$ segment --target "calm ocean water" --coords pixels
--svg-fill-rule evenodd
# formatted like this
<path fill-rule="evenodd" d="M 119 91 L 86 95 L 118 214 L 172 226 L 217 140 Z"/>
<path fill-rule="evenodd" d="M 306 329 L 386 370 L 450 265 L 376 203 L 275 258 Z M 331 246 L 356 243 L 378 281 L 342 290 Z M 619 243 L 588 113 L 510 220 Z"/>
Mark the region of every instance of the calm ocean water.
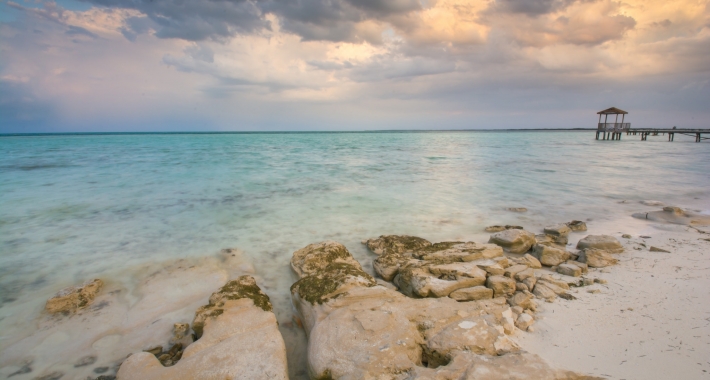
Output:
<path fill-rule="evenodd" d="M 482 229 L 489 224 L 516 223 L 535 231 L 546 224 L 577 219 L 598 223 L 627 220 L 632 212 L 656 209 L 638 203 L 649 199 L 709 212 L 710 206 L 710 144 L 677 137 L 671 144 L 662 136 L 641 142 L 637 136 L 623 136 L 622 142 L 595 141 L 593 132 L 470 132 L 370 133 L 63 135 L 48 136 L 0 136 L 0 296 L 6 306 L 36 298 L 46 299 L 58 289 L 96 276 L 121 281 L 122 268 L 172 258 L 211 255 L 226 247 L 241 247 L 252 260 L 280 314 L 288 315 L 288 287 L 294 280 L 288 265 L 293 250 L 328 238 L 344 243 L 365 266 L 372 260 L 359 241 L 382 234 L 413 234 L 436 241 L 450 239 L 488 240 Z M 506 207 L 527 207 L 528 213 L 511 213 Z M 28 323 L 39 313 L 36 308 L 27 314 Z"/>

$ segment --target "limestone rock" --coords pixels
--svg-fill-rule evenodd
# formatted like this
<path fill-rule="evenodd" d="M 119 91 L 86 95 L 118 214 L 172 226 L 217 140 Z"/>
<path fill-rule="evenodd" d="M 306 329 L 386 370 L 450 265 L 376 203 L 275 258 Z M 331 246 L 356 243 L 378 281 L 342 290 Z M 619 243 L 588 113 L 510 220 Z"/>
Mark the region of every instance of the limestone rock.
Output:
<path fill-rule="evenodd" d="M 536 242 L 534 234 L 524 230 L 515 229 L 511 229 L 495 233 L 490 237 L 489 242 L 500 246 L 507 252 L 517 254 L 527 252 Z"/>
<path fill-rule="evenodd" d="M 347 250 L 342 244 L 332 241 L 326 241 L 309 245 L 295 252 L 291 260 L 291 265 L 293 269 L 299 276 L 315 274 L 323 271 L 326 266 L 336 263 L 355 265 L 360 266 L 352 257 Z"/>
<path fill-rule="evenodd" d="M 499 276 L 489 276 L 486 282 L 486 286 L 494 291 L 494 297 L 508 296 L 514 293 L 516 289 L 516 282 L 509 277 Z"/>
<path fill-rule="evenodd" d="M 373 261 L 373 267 L 376 273 L 383 279 L 387 281 L 392 281 L 398 272 L 400 267 L 416 261 L 410 257 L 399 254 L 382 254 Z"/>
<path fill-rule="evenodd" d="M 513 277 L 516 281 L 520 281 L 521 282 L 530 277 L 534 277 L 535 273 L 533 269 L 531 268 L 526 268 L 525 270 L 515 273 Z"/>
<path fill-rule="evenodd" d="M 566 291 L 570 289 L 569 284 L 562 280 L 557 279 L 550 275 L 542 275 L 538 280 L 538 281 L 547 283 L 548 285 L 551 284 L 558 288 L 563 289 L 560 292 Z"/>
<path fill-rule="evenodd" d="M 493 298 L 493 290 L 488 288 L 484 286 L 477 286 L 475 287 L 465 288 L 456 290 L 449 294 L 449 297 L 456 300 L 460 302 L 465 301 L 475 301 L 480 300 L 489 299 Z"/>
<path fill-rule="evenodd" d="M 498 232 L 510 229 L 523 229 L 523 227 L 521 226 L 507 225 L 503 226 L 497 225 L 493 225 L 495 226 L 489 226 L 485 228 L 486 233 L 487 232 Z"/>
<path fill-rule="evenodd" d="M 514 276 L 518 273 L 523 271 L 527 269 L 529 269 L 528 266 L 522 264 L 518 264 L 512 266 L 505 269 L 504 275 L 507 277 L 514 278 Z"/>
<path fill-rule="evenodd" d="M 533 247 L 533 255 L 539 260 L 542 265 L 551 266 L 555 266 L 560 264 L 566 261 L 570 258 L 570 254 L 566 250 L 547 245 L 537 244 Z"/>
<path fill-rule="evenodd" d="M 557 295 L 550 287 L 548 287 L 546 283 L 538 282 L 535 286 L 532 293 L 536 296 L 547 301 L 551 301 L 555 299 Z"/>
<path fill-rule="evenodd" d="M 503 251 L 499 246 L 492 244 L 481 244 L 473 242 L 439 242 L 412 252 L 413 257 L 423 260 L 437 260 L 460 261 L 472 261 L 484 259 L 490 259 L 503 256 Z"/>
<path fill-rule="evenodd" d="M 520 259 L 520 262 L 530 267 L 531 268 L 537 269 L 541 269 L 542 267 L 541 263 L 538 259 L 531 255 L 527 253 Z"/>
<path fill-rule="evenodd" d="M 538 378 L 560 378 L 562 373 L 552 369 L 539 358 L 529 354 L 519 355 L 517 345 L 504 334 L 515 331 L 513 313 L 503 298 L 461 302 L 448 297 L 415 299 L 381 286 L 371 286 L 361 283 L 344 283 L 333 291 L 339 296 L 326 299 L 321 303 L 304 299 L 298 291 L 292 291 L 292 300 L 308 336 L 308 377 L 316 379 L 467 379 L 473 371 L 480 371 L 480 367 L 517 378 L 523 374 L 542 375 Z M 321 275 L 329 278 L 328 272 L 336 269 L 328 265 Z M 415 266 L 400 269 L 398 277 L 403 275 L 407 268 L 429 269 Z M 512 359 L 501 361 L 499 368 L 498 359 L 513 355 Z M 304 275 L 298 282 L 305 280 L 316 275 Z M 498 276 L 504 281 L 513 281 L 507 277 Z M 453 272 L 441 271 L 443 276 Z"/>
<path fill-rule="evenodd" d="M 262 294 L 252 277 L 244 276 L 228 283 L 210 298 L 210 305 L 219 308 L 211 308 L 213 314 L 202 322 L 201 337 L 182 352 L 179 362 L 166 368 L 152 353 L 144 352 L 131 355 L 122 364 L 116 377 L 123 380 L 137 380 L 150 379 L 154 380 L 227 379 L 288 379 L 285 343 L 279 331 L 275 315 L 270 310 L 270 303 L 267 296 L 265 300 L 260 299 Z M 262 303 L 269 302 L 267 307 Z M 196 314 L 196 320 L 201 319 Z"/>
<path fill-rule="evenodd" d="M 580 267 L 572 264 L 568 264 L 565 263 L 561 264 L 557 267 L 557 272 L 564 275 L 575 277 L 579 277 L 582 275 L 582 271 Z"/>
<path fill-rule="evenodd" d="M 459 276 L 454 275 L 448 276 L 442 276 L 447 279 L 440 279 L 437 275 L 430 272 L 430 268 L 410 266 L 405 268 L 400 268 L 399 274 L 395 277 L 394 282 L 403 294 L 412 297 L 446 297 L 452 292 L 459 289 L 483 285 L 486 280 L 485 273 L 486 272 L 474 266 L 477 270 L 481 271 L 482 275 L 477 277 Z"/>
<path fill-rule="evenodd" d="M 531 291 L 533 290 L 535 286 L 537 281 L 535 277 L 533 276 L 526 278 L 521 281 L 524 284 L 528 287 L 529 291 Z"/>
<path fill-rule="evenodd" d="M 577 249 L 581 250 L 588 249 L 593 249 L 602 250 L 606 251 L 610 253 L 619 253 L 624 251 L 624 249 L 620 242 L 613 236 L 605 235 L 589 235 L 579 241 L 577 245 Z"/>
<path fill-rule="evenodd" d="M 175 344 L 180 343 L 186 346 L 192 342 L 192 338 L 190 334 L 190 325 L 187 323 L 175 323 L 173 327 L 173 335 L 170 340 L 170 344 Z"/>
<path fill-rule="evenodd" d="M 670 253 L 670 251 L 660 248 L 653 246 L 652 245 L 649 249 L 649 251 L 653 252 L 657 252 Z"/>
<path fill-rule="evenodd" d="M 569 264 L 574 265 L 580 268 L 581 271 L 584 275 L 584 273 L 588 273 L 588 265 L 585 263 L 584 263 L 577 261 L 572 260 L 568 260 L 565 264 Z"/>
<path fill-rule="evenodd" d="M 567 223 L 567 225 L 570 229 L 572 231 L 578 232 L 587 231 L 587 226 L 585 222 L 577 220 L 570 221 L 572 222 Z"/>
<path fill-rule="evenodd" d="M 532 295 L 527 293 L 521 292 L 517 292 L 507 300 L 508 304 L 513 307 L 518 306 L 524 309 L 534 309 Z"/>
<path fill-rule="evenodd" d="M 485 284 L 486 272 L 482 267 L 488 269 L 494 273 L 503 272 L 503 268 L 494 260 L 503 257 L 503 250 L 499 246 L 492 244 L 480 244 L 472 242 L 441 242 L 414 249 L 404 253 L 392 253 L 392 249 L 381 254 L 373 263 L 374 270 L 379 276 L 388 281 L 393 281 L 402 292 L 412 297 L 445 297 L 455 290 Z M 301 256 L 308 247 L 295 252 Z M 316 257 L 322 255 L 316 250 Z"/>
<path fill-rule="evenodd" d="M 581 262 L 586 263 L 589 267 L 598 268 L 602 268 L 613 265 L 617 264 L 618 260 L 605 251 L 596 249 L 584 249 L 581 253 L 578 260 Z"/>
<path fill-rule="evenodd" d="M 52 314 L 57 313 L 71 313 L 90 304 L 103 286 L 103 281 L 99 279 L 94 279 L 85 282 L 78 286 L 73 286 L 62 289 L 46 302 L 45 310 Z"/>
<path fill-rule="evenodd" d="M 518 317 L 515 323 L 516 327 L 517 327 L 522 330 L 525 331 L 534 323 L 534 319 L 531 315 L 524 313 Z"/>
<path fill-rule="evenodd" d="M 485 271 L 490 275 L 502 275 L 505 273 L 505 269 L 500 265 L 498 261 L 490 260 L 482 260 L 480 261 L 475 261 L 477 266 Z"/>
<path fill-rule="evenodd" d="M 425 239 L 417 237 L 405 235 L 384 235 L 374 239 L 368 239 L 365 243 L 369 249 L 377 255 L 388 254 L 401 254 L 423 248 L 431 245 L 432 243 Z"/>
<path fill-rule="evenodd" d="M 253 305 L 262 309 L 268 312 L 272 312 L 272 306 L 269 297 L 261 291 L 253 277 L 249 276 L 240 276 L 239 278 L 228 282 L 218 291 L 214 293 L 210 296 L 208 304 L 199 308 L 196 312 L 193 322 L 193 329 L 198 340 L 202 336 L 204 327 L 207 321 L 224 313 L 224 306 L 227 301 L 247 298 L 252 300 Z"/>
<path fill-rule="evenodd" d="M 565 224 L 558 224 L 550 226 L 544 228 L 544 233 L 546 234 L 558 236 L 568 236 L 571 231 L 571 229 Z"/>
<path fill-rule="evenodd" d="M 556 246 L 560 248 L 564 248 L 568 242 L 568 236 L 561 236 L 546 234 L 539 234 L 535 236 L 537 244 L 545 245 Z"/>

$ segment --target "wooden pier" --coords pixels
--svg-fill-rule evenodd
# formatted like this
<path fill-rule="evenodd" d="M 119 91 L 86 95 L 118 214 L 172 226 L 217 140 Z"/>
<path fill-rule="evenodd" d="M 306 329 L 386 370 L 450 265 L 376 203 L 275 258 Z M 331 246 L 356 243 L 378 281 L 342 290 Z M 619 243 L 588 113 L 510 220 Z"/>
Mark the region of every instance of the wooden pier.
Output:
<path fill-rule="evenodd" d="M 710 134 L 710 129 L 679 129 L 675 127 L 664 129 L 640 128 L 631 129 L 630 123 L 624 123 L 624 116 L 629 113 L 615 107 L 612 107 L 605 110 L 598 112 L 599 116 L 598 126 L 596 132 L 596 140 L 620 140 L 623 133 L 627 135 L 640 135 L 642 141 L 646 141 L 649 136 L 668 135 L 668 141 L 674 141 L 675 134 L 687 135 L 695 138 L 695 142 L 700 142 L 703 140 L 710 140 L 710 137 L 702 137 L 703 134 Z M 614 115 L 615 119 L 613 123 L 608 123 L 608 115 Z M 618 122 L 618 115 L 622 115 L 621 122 Z M 604 122 L 602 122 L 602 115 L 604 115 Z"/>
<path fill-rule="evenodd" d="M 688 136 L 695 137 L 695 142 L 700 142 L 703 140 L 710 140 L 710 137 L 703 137 L 702 134 L 710 134 L 710 129 L 679 129 L 675 128 L 661 129 L 638 128 L 636 129 L 628 129 L 626 132 L 627 135 L 640 135 L 642 141 L 646 141 L 649 135 L 650 136 L 668 135 L 668 141 L 674 141 L 675 134 L 687 135 Z"/>

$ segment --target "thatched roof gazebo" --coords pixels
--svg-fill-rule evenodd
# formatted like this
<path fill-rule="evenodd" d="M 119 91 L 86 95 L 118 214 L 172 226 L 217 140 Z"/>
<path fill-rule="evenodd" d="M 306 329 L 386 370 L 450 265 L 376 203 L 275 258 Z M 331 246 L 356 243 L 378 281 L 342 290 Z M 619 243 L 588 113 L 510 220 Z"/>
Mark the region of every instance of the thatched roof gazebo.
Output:
<path fill-rule="evenodd" d="M 597 141 L 602 133 L 603 140 L 621 140 L 621 131 L 627 131 L 630 127 L 630 123 L 624 123 L 625 116 L 629 112 L 614 107 L 613 107 L 597 112 L 599 117 L 596 137 Z M 609 115 L 615 115 L 615 119 L 613 123 L 608 123 L 608 119 Z M 618 115 L 622 116 L 621 123 L 618 122 Z M 603 114 L 605 119 L 602 124 L 601 120 Z"/>

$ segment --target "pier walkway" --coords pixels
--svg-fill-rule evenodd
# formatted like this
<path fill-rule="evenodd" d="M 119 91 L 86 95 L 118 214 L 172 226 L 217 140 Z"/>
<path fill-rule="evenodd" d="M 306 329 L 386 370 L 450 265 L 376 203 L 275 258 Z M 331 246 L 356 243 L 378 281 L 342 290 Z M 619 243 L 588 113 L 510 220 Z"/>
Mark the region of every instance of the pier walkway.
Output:
<path fill-rule="evenodd" d="M 646 141 L 649 135 L 650 136 L 668 135 L 668 141 L 674 141 L 675 135 L 678 134 L 695 137 L 695 142 L 700 142 L 703 140 L 710 140 L 710 137 L 703 137 L 703 134 L 707 135 L 710 134 L 710 129 L 681 129 L 669 128 L 665 129 L 643 128 L 633 128 L 614 127 L 608 128 L 602 122 L 596 132 L 596 140 L 621 140 L 621 136 L 625 132 L 626 135 L 640 135 L 642 141 Z"/>

